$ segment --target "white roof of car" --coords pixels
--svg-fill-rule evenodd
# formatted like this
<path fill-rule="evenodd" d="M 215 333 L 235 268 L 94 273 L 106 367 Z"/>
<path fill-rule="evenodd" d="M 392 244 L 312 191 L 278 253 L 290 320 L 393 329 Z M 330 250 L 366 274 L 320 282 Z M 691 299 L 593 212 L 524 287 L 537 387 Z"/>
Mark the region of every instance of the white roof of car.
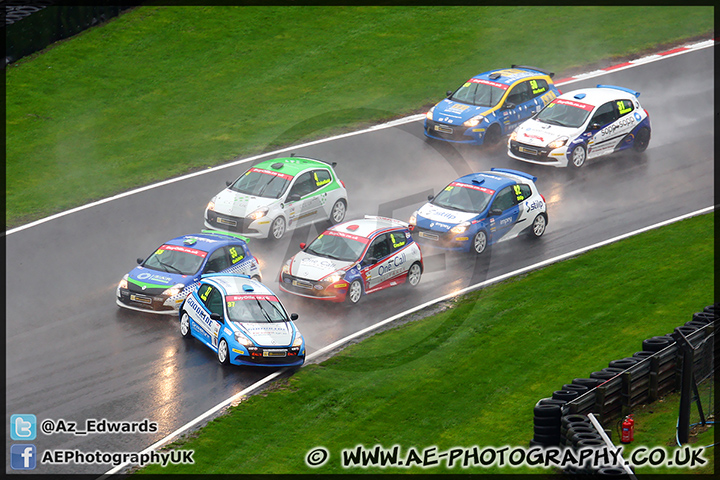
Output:
<path fill-rule="evenodd" d="M 254 280 L 238 275 L 213 275 L 211 276 L 203 277 L 203 280 L 211 280 L 221 286 L 228 295 L 275 295 L 272 291 L 262 284 Z"/>
<path fill-rule="evenodd" d="M 389 228 L 407 227 L 408 224 L 399 220 L 384 217 L 370 216 L 365 216 L 365 218 L 350 221 L 330 227 L 328 230 L 340 232 L 361 237 L 369 238 L 378 230 Z"/>
<path fill-rule="evenodd" d="M 607 102 L 619 99 L 627 99 L 635 101 L 637 97 L 623 90 L 615 88 L 602 87 L 598 88 L 585 88 L 567 92 L 559 96 L 559 99 L 576 101 L 597 107 Z M 583 95 L 582 99 L 577 97 Z"/>

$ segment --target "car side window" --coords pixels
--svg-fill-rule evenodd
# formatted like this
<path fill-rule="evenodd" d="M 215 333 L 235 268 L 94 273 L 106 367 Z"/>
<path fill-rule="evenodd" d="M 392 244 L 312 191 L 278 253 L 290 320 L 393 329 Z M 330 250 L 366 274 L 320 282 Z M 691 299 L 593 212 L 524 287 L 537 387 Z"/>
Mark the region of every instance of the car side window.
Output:
<path fill-rule="evenodd" d="M 518 203 L 517 196 L 513 187 L 515 186 L 509 186 L 500 191 L 493 202 L 492 209 L 498 209 L 504 211 L 510 208 Z"/>
<path fill-rule="evenodd" d="M 403 248 L 407 245 L 408 241 L 404 231 L 400 230 L 391 232 L 388 234 L 391 246 L 391 252 L 399 250 Z"/>
<path fill-rule="evenodd" d="M 520 195 L 524 198 L 518 201 L 523 201 L 527 199 L 532 195 L 532 191 L 530 186 L 526 184 L 519 184 Z"/>
<path fill-rule="evenodd" d="M 369 247 L 367 252 L 366 259 L 375 258 L 379 260 L 385 257 L 390 254 L 390 247 L 388 243 L 388 234 L 382 234 L 373 241 Z"/>
<path fill-rule="evenodd" d="M 330 183 L 331 183 L 332 179 L 329 171 L 324 169 L 314 170 L 312 176 L 315 184 L 315 188 L 321 188 Z"/>
<path fill-rule="evenodd" d="M 614 102 L 608 102 L 599 107 L 593 116 L 590 124 L 596 123 L 600 125 L 601 127 L 613 122 L 617 119 L 617 113 L 615 107 Z"/>
<path fill-rule="evenodd" d="M 205 273 L 220 272 L 224 270 L 230 266 L 227 253 L 227 247 L 221 247 L 212 253 L 209 258 L 203 272 Z"/>
<path fill-rule="evenodd" d="M 634 107 L 632 102 L 626 99 L 616 100 L 616 104 L 618 111 L 620 117 L 621 117 L 633 111 Z"/>
<path fill-rule="evenodd" d="M 512 103 L 516 105 L 523 103 L 531 99 L 531 91 L 529 83 L 525 81 L 516 85 L 509 94 L 506 100 L 506 103 Z"/>
<path fill-rule="evenodd" d="M 531 94 L 532 98 L 545 94 L 549 89 L 547 81 L 543 79 L 534 79 L 529 81 L 529 83 L 531 90 Z"/>
<path fill-rule="evenodd" d="M 198 290 L 199 297 L 203 303 L 211 313 L 217 313 L 222 315 L 223 311 L 223 303 L 222 295 L 219 290 L 208 284 L 201 284 Z"/>
<path fill-rule="evenodd" d="M 240 245 L 234 245 L 229 247 L 228 248 L 228 252 L 230 256 L 230 264 L 234 265 L 241 261 L 245 258 L 246 253 L 244 248 Z"/>
<path fill-rule="evenodd" d="M 315 184 L 313 176 L 313 172 L 306 172 L 301 175 L 296 179 L 294 184 L 292 188 L 289 193 L 291 195 L 295 194 L 300 195 L 301 198 L 318 188 Z"/>

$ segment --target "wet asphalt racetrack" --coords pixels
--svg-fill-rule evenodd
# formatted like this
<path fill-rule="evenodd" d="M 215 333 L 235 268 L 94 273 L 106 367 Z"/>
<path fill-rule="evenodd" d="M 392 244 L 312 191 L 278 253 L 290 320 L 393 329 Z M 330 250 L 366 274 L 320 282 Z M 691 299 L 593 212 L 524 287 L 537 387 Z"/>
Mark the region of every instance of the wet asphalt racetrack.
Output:
<path fill-rule="evenodd" d="M 8 418 L 13 413 L 31 413 L 42 419 L 66 419 L 84 427 L 85 419 L 140 420 L 147 418 L 160 424 L 158 433 L 73 436 L 69 434 L 39 435 L 34 442 L 39 453 L 47 449 L 66 449 L 138 452 L 274 370 L 219 366 L 213 353 L 197 341 L 181 339 L 177 318 L 124 310 L 115 306 L 115 289 L 121 277 L 164 240 L 203 229 L 202 213 L 209 199 L 255 161 L 143 191 L 7 235 L 6 405 Z M 349 191 L 348 220 L 368 214 L 385 214 L 405 221 L 428 197 L 462 174 L 497 167 L 515 168 L 538 176 L 538 187 L 548 202 L 549 225 L 544 237 L 536 243 L 519 239 L 498 244 L 481 257 L 423 250 L 427 268 L 416 290 L 389 289 L 364 297 L 355 309 L 302 299 L 278 291 L 277 276 L 284 261 L 299 250 L 298 243 L 313 239 L 321 225 L 290 232 L 278 243 L 251 239 L 250 248 L 260 261 L 265 283 L 278 294 L 290 311 L 299 313 L 298 326 L 305 336 L 309 352 L 407 309 L 490 278 L 713 204 L 714 158 L 713 154 L 714 48 L 707 48 L 559 87 L 564 92 L 601 83 L 619 85 L 641 91 L 640 102 L 650 114 L 653 130 L 649 148 L 640 158 L 621 154 L 596 160 L 577 172 L 522 163 L 507 157 L 504 145 L 490 149 L 425 141 L 421 121 L 346 137 L 293 150 L 297 154 L 338 162 L 336 170 Z M 112 465 L 40 466 L 33 473 L 105 473 Z M 10 472 L 9 448 L 5 458 Z M 298 445 L 299 456 L 307 450 Z M 439 100 L 445 88 L 438 87 Z"/>

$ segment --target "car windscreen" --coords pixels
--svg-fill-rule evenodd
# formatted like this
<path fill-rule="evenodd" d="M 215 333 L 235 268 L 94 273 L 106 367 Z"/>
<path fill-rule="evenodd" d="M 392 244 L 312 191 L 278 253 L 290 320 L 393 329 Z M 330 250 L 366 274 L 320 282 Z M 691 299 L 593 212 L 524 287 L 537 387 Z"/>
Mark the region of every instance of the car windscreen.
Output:
<path fill-rule="evenodd" d="M 279 198 L 285 191 L 293 177 L 282 173 L 256 168 L 252 168 L 236 180 L 229 188 L 234 191 L 245 194 L 262 197 L 271 198 Z"/>
<path fill-rule="evenodd" d="M 472 105 L 488 107 L 494 106 L 498 104 L 507 89 L 507 86 L 499 83 L 476 79 L 473 78 L 460 87 L 450 98 L 450 100 Z"/>
<path fill-rule="evenodd" d="M 484 210 L 492 197 L 494 190 L 474 185 L 463 184 L 458 182 L 452 182 L 430 202 L 433 204 L 440 207 L 466 212 L 478 213 Z"/>
<path fill-rule="evenodd" d="M 229 320 L 236 322 L 249 323 L 266 323 L 285 322 L 289 320 L 286 312 L 282 305 L 276 297 L 271 295 L 229 295 L 225 297 Z"/>
<path fill-rule="evenodd" d="M 161 245 L 143 264 L 144 267 L 165 272 L 186 275 L 193 275 L 199 270 L 208 252 L 182 246 L 168 245 Z"/>
<path fill-rule="evenodd" d="M 341 261 L 356 261 L 361 255 L 367 242 L 366 238 L 343 233 L 341 232 L 328 231 L 323 234 L 319 235 L 310 245 L 306 247 L 305 252 L 315 255 Z"/>
<path fill-rule="evenodd" d="M 556 99 L 550 103 L 533 118 L 538 121 L 549 124 L 575 128 L 579 127 L 584 124 L 594 107 L 590 105 L 578 102 L 560 99 Z"/>

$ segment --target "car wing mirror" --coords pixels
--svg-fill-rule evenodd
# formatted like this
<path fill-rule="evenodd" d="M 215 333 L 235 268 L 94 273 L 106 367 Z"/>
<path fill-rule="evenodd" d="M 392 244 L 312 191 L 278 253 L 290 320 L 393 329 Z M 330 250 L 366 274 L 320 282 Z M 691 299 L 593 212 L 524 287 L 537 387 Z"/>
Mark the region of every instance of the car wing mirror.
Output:
<path fill-rule="evenodd" d="M 434 195 L 428 195 L 427 199 L 429 200 L 427 201 L 432 201 L 434 199 Z"/>
<path fill-rule="evenodd" d="M 301 198 L 302 197 L 298 194 L 292 194 L 288 196 L 287 200 L 288 202 L 299 201 Z"/>
<path fill-rule="evenodd" d="M 230 187 L 229 186 L 233 183 L 231 181 L 227 181 L 225 182 L 226 186 Z"/>
<path fill-rule="evenodd" d="M 446 97 L 450 97 L 453 93 L 452 91 L 448 90 L 446 93 Z"/>
<path fill-rule="evenodd" d="M 489 211 L 489 215 L 492 216 L 497 216 L 501 215 L 503 211 L 501 209 L 497 208 L 494 208 Z"/>
<path fill-rule="evenodd" d="M 138 264 L 142 264 L 144 260 L 143 258 L 138 258 L 136 259 L 137 263 Z"/>
<path fill-rule="evenodd" d="M 305 250 L 305 249 L 307 245 L 307 244 L 303 242 L 299 244 L 301 250 Z"/>
<path fill-rule="evenodd" d="M 299 315 L 297 313 L 291 313 L 290 318 L 293 321 L 297 321 L 299 317 Z"/>
<path fill-rule="evenodd" d="M 213 320 L 218 321 L 222 321 L 223 319 L 222 315 L 221 315 L 217 313 L 211 313 L 210 318 Z"/>
<path fill-rule="evenodd" d="M 516 104 L 515 104 L 511 102 L 506 102 L 503 107 L 503 108 L 508 110 L 511 109 L 515 108 Z"/>

